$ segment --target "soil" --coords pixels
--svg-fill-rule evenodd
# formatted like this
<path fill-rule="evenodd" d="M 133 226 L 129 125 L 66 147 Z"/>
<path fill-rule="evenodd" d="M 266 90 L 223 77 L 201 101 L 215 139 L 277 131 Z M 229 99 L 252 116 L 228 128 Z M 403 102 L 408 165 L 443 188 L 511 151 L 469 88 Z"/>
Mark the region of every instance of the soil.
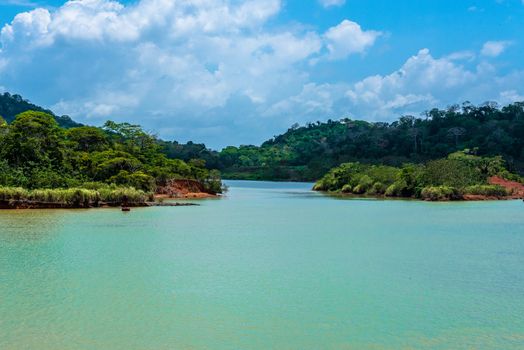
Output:
<path fill-rule="evenodd" d="M 500 177 L 496 176 L 489 178 L 489 183 L 493 185 L 499 185 L 504 187 L 511 193 L 512 193 L 510 197 L 513 199 L 523 199 L 524 197 L 524 184 L 518 182 L 506 180 Z"/>
<path fill-rule="evenodd" d="M 193 199 L 216 198 L 218 194 L 206 191 L 204 187 L 200 182 L 193 180 L 171 180 L 164 186 L 159 186 L 156 191 L 155 198 L 160 199 L 166 199 L 170 198 L 179 199 Z"/>

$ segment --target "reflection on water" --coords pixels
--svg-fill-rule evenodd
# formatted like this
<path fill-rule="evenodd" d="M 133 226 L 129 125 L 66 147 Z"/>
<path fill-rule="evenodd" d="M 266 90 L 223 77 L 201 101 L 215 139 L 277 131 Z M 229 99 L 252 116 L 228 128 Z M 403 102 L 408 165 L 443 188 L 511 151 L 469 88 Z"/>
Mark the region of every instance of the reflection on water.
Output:
<path fill-rule="evenodd" d="M 64 215 L 58 210 L 0 210 L 0 244 L 5 243 L 28 242 L 44 240 L 56 234 L 62 229 L 64 222 Z"/>

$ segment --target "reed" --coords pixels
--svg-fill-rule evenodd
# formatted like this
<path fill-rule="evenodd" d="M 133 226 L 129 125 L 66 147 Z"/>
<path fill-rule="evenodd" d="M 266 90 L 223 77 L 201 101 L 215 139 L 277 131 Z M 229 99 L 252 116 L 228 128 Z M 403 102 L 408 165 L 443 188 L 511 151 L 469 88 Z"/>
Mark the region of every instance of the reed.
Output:
<path fill-rule="evenodd" d="M 132 188 L 125 187 L 101 186 L 97 189 L 78 188 L 60 189 L 42 189 L 28 190 L 17 187 L 0 187 L 0 201 L 26 201 L 50 204 L 57 204 L 75 207 L 83 207 L 98 206 L 103 203 L 117 205 L 123 202 L 131 204 L 142 204 L 149 200 L 153 200 L 153 194 Z"/>

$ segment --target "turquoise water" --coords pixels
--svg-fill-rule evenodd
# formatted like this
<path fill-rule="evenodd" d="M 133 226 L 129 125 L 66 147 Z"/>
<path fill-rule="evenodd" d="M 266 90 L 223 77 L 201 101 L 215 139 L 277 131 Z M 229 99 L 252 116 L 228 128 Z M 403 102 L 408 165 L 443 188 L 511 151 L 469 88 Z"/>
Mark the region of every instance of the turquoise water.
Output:
<path fill-rule="evenodd" d="M 396 349 L 524 349 L 524 204 L 520 201 L 449 203 L 430 203 L 411 201 L 345 200 L 309 192 L 310 184 L 280 184 L 256 182 L 229 182 L 230 191 L 224 199 L 203 201 L 200 207 L 166 207 L 135 209 L 127 214 L 115 209 L 73 210 L 0 211 L 0 349 Z"/>

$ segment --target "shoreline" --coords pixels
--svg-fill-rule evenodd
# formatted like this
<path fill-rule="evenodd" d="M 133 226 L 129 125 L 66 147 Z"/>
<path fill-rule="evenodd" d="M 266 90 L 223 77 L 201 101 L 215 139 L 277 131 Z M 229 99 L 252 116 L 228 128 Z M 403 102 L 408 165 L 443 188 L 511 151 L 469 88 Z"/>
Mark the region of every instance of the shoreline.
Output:
<path fill-rule="evenodd" d="M 21 188 L 3 188 L 5 193 L 0 196 L 0 210 L 17 209 L 78 209 L 124 207 L 144 207 L 161 206 L 165 207 L 184 206 L 193 206 L 198 204 L 190 203 L 185 200 L 196 200 L 216 198 L 221 198 L 217 193 L 211 193 L 205 185 L 196 180 L 184 179 L 168 180 L 164 186 L 159 186 L 154 193 L 148 193 L 132 188 L 119 188 L 109 189 L 88 189 L 84 188 L 54 189 L 38 189 L 28 190 Z M 163 200 L 179 200 L 182 202 L 167 201 Z"/>
<path fill-rule="evenodd" d="M 412 200 L 430 202 L 456 202 L 479 201 L 489 201 L 512 200 L 524 200 L 524 184 L 514 181 L 507 180 L 497 176 L 493 176 L 488 179 L 488 185 L 495 185 L 503 187 L 507 191 L 508 195 L 503 196 L 476 194 L 461 194 L 460 197 L 454 198 L 425 198 L 392 196 L 367 194 L 360 194 L 314 190 L 313 191 L 335 196 L 354 198 L 369 198 L 387 200 Z"/>
<path fill-rule="evenodd" d="M 400 200 L 404 200 L 424 202 L 471 202 L 494 201 L 503 201 L 520 200 L 524 200 L 524 196 L 516 196 L 512 195 L 503 197 L 478 195 L 467 194 L 458 199 L 444 199 L 436 200 L 424 199 L 413 197 L 391 197 L 383 195 L 378 196 L 374 195 L 369 195 L 363 194 L 361 195 L 349 193 L 336 192 L 322 191 L 314 191 L 322 194 L 333 197 L 337 197 L 347 199 L 369 199 L 391 201 Z"/>
<path fill-rule="evenodd" d="M 24 200 L 12 200 L 10 201 L 0 201 L 0 210 L 49 209 L 91 209 L 114 208 L 122 207 L 122 203 L 112 203 L 102 202 L 86 206 L 85 205 L 64 203 L 43 202 Z M 200 206 L 200 204 L 184 202 L 185 203 L 175 202 L 166 203 L 158 202 L 151 202 L 138 203 L 128 203 L 125 207 L 134 208 L 161 207 L 195 206 Z"/>

